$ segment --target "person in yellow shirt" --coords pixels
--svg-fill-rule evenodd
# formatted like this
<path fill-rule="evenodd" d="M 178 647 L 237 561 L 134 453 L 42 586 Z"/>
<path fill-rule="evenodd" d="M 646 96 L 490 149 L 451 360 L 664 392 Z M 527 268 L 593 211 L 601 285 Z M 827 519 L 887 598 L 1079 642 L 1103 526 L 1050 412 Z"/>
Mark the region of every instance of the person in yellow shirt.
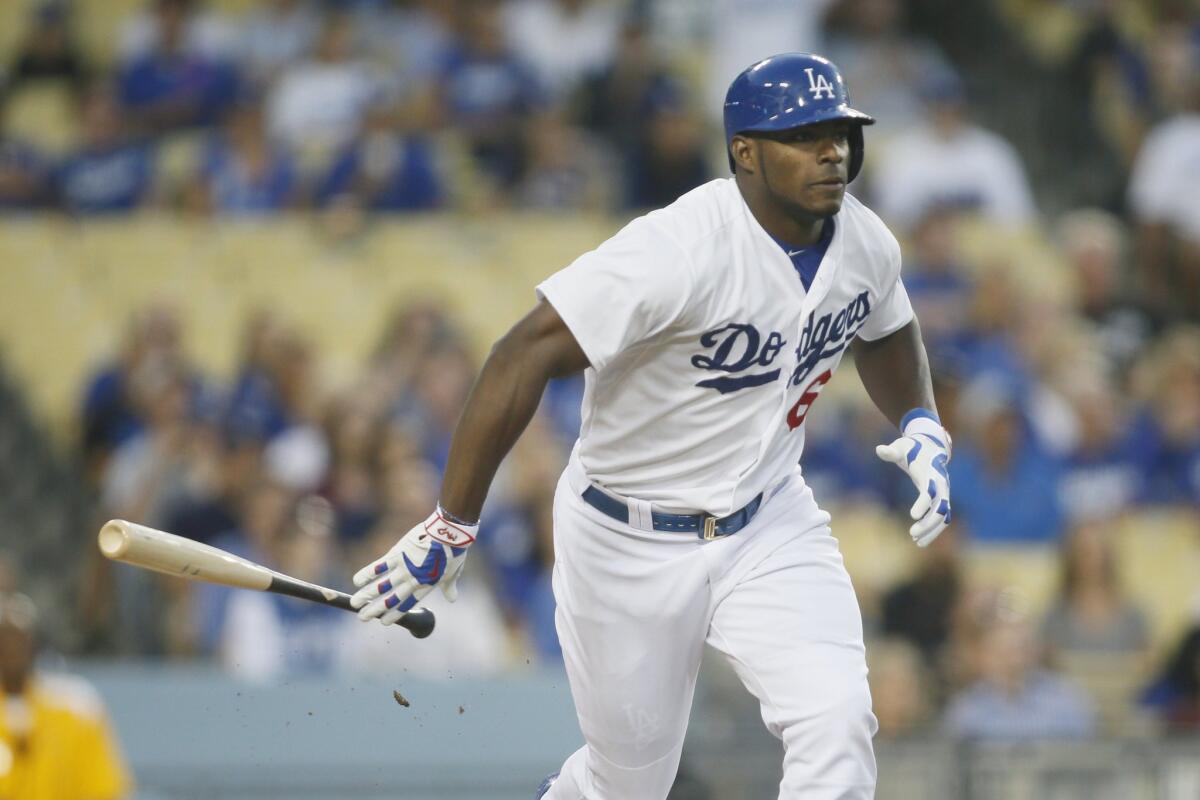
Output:
<path fill-rule="evenodd" d="M 104 707 L 97 693 L 86 683 L 76 678 L 34 674 L 36 611 L 31 599 L 16 593 L 0 593 L 0 681 L 4 690 L 0 714 L 0 800 L 120 800 L 132 795 L 132 780 L 104 714 Z"/>

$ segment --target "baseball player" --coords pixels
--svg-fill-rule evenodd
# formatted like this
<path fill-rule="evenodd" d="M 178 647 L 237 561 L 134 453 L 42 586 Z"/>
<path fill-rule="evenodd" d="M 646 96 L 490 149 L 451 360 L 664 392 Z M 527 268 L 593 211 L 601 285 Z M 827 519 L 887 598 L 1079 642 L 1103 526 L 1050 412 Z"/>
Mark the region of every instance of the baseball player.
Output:
<path fill-rule="evenodd" d="M 360 618 L 393 622 L 439 584 L 450 600 L 477 530 L 480 510 L 497 467 L 532 416 L 549 379 L 586 370 L 581 433 L 557 488 L 554 507 L 556 625 L 585 744 L 538 791 L 549 800 L 664 800 L 675 778 L 704 644 L 724 655 L 760 703 L 765 724 L 785 745 L 780 798 L 870 798 L 877 778 L 871 741 L 876 728 L 868 691 L 861 617 L 827 514 L 818 507 L 799 467 L 807 415 L 850 345 L 867 392 L 902 434 L 876 452 L 908 473 L 918 490 L 910 533 L 919 546 L 929 545 L 950 520 L 947 471 L 951 440 L 937 419 L 924 346 L 900 274 L 898 242 L 878 218 L 845 190 L 864 160 L 862 127 L 874 120 L 851 107 L 836 65 L 814 54 L 784 54 L 761 61 L 740 73 L 728 90 L 723 117 L 733 178 L 712 181 L 632 223 L 537 287 L 538 303 L 491 351 L 454 434 L 438 508 L 383 556 L 354 576 Z"/>

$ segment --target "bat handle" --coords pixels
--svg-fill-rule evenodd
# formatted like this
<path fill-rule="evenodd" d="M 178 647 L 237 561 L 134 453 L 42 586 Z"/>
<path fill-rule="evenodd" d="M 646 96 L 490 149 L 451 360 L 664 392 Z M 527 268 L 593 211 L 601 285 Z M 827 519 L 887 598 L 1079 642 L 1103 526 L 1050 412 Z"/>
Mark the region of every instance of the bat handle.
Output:
<path fill-rule="evenodd" d="M 295 579 L 279 573 L 271 572 L 271 580 L 268 591 L 322 603 L 350 612 L 357 612 L 351 603 L 350 595 L 345 593 Z M 425 608 L 415 608 L 400 617 L 396 624 L 403 626 L 416 638 L 426 638 L 433 632 L 436 620 L 433 612 Z"/>

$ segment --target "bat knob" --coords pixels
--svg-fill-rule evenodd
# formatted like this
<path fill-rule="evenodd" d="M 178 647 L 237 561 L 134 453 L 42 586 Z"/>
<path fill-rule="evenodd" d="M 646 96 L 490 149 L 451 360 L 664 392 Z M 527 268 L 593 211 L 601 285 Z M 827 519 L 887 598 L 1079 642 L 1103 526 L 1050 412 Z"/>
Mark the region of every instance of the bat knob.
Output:
<path fill-rule="evenodd" d="M 405 614 L 398 620 L 398 624 L 408 629 L 413 636 L 420 639 L 426 638 L 433 632 L 435 625 L 435 616 L 431 611 L 425 608 L 417 608 Z"/>

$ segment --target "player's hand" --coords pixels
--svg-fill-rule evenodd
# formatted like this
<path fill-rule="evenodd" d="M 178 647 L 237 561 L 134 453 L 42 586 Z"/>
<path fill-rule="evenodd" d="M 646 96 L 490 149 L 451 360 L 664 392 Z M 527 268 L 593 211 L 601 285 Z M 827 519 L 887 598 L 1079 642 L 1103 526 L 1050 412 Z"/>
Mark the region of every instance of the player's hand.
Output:
<path fill-rule="evenodd" d="M 906 472 L 918 490 L 918 498 L 909 511 L 914 522 L 910 528 L 910 535 L 919 547 L 925 547 L 934 541 L 951 520 L 948 467 L 952 445 L 949 435 L 932 414 L 916 417 L 906 424 L 902 436 L 889 444 L 877 446 L 876 453 L 881 459 L 897 465 Z"/>
<path fill-rule="evenodd" d="M 359 619 L 366 621 L 376 617 L 384 624 L 392 624 L 413 607 L 438 584 L 451 603 L 457 598 L 456 584 L 465 562 L 468 547 L 475 541 L 479 525 L 468 526 L 448 521 L 439 508 L 424 521 L 413 527 L 382 557 L 358 571 L 352 579 L 358 590 L 351 596 L 351 605 L 358 610 Z"/>

